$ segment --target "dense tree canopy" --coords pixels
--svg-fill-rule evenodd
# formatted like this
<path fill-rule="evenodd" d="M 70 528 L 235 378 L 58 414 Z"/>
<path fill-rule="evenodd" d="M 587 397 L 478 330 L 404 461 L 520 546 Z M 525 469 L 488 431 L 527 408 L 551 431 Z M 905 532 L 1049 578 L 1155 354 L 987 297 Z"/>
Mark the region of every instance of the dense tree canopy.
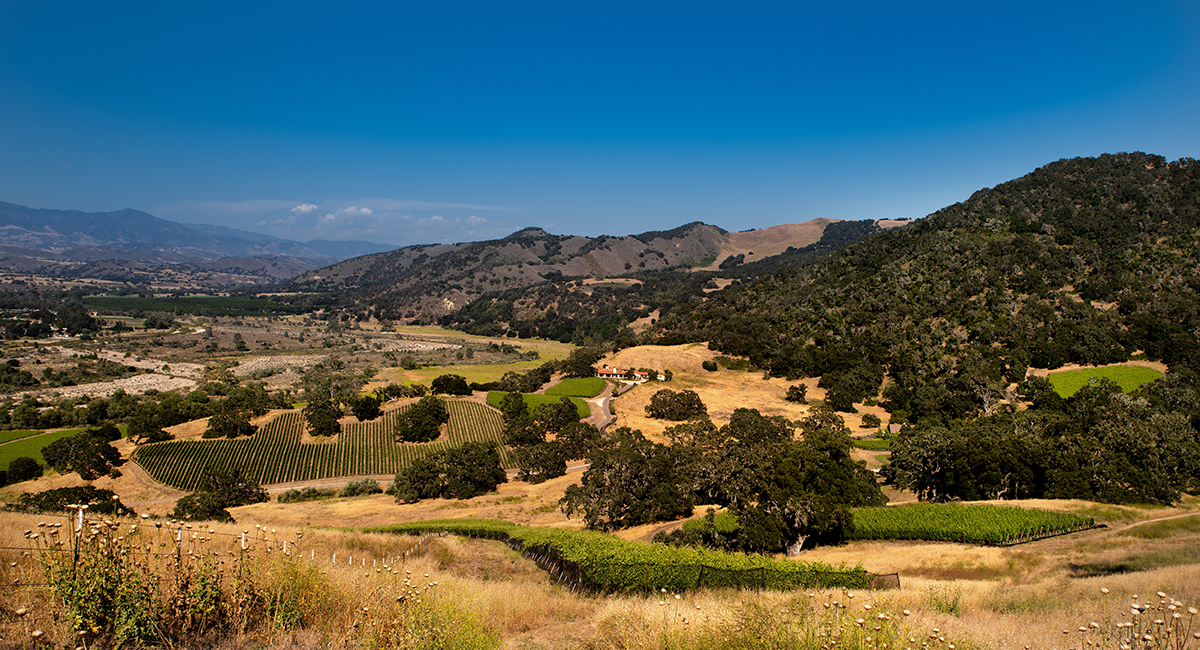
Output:
<path fill-rule="evenodd" d="M 1179 370 L 1129 396 L 1109 380 L 1097 378 L 1065 402 L 1049 391 L 1036 395 L 1034 407 L 1018 413 L 1003 413 L 970 421 L 960 420 L 945 426 L 935 423 L 908 427 L 893 441 L 891 463 L 883 470 L 890 483 L 911 490 L 924 500 L 1031 498 L 1073 498 L 1118 503 L 1176 503 L 1182 493 L 1200 490 L 1200 434 L 1194 414 L 1200 411 L 1200 394 L 1194 373 Z"/>
<path fill-rule="evenodd" d="M 90 429 L 75 435 L 66 437 L 55 441 L 43 448 L 42 454 L 48 465 L 61 473 L 76 472 L 83 480 L 92 480 L 110 473 L 113 468 L 122 463 L 119 451 L 110 444 L 103 430 L 97 429 Z"/>
<path fill-rule="evenodd" d="M 419 457 L 398 473 L 391 488 L 398 503 L 411 503 L 422 499 L 441 498 L 468 499 L 494 491 L 498 485 L 507 481 L 506 473 L 501 466 L 499 453 L 493 444 L 470 442 L 457 447 Z"/>
<path fill-rule="evenodd" d="M 403 411 L 398 417 L 395 429 L 397 440 L 403 442 L 428 442 L 437 438 L 440 434 L 440 429 L 442 425 L 449 421 L 449 414 L 444 402 L 440 398 L 430 395 L 423 398 Z"/>
<path fill-rule="evenodd" d="M 337 420 L 341 417 L 341 409 L 329 399 L 319 399 L 310 402 L 303 408 L 302 413 L 306 421 L 309 434 L 315 436 L 323 437 L 335 435 L 340 432 L 340 425 Z"/>
<path fill-rule="evenodd" d="M 1010 381 L 1020 381 L 1028 367 L 1055 368 L 1067 363 L 1102 364 L 1124 361 L 1139 350 L 1174 367 L 1200 367 L 1200 243 L 1200 166 L 1188 158 L 1170 163 L 1160 157 L 1134 153 L 1055 162 L 1018 179 L 983 191 L 907 226 L 871 235 L 813 263 L 783 268 L 749 283 L 709 294 L 707 301 L 664 315 L 657 325 L 661 342 L 708 341 L 713 349 L 743 357 L 778 377 L 820 377 L 829 405 L 845 411 L 870 398 L 879 399 L 895 423 L 934 419 L 946 424 L 958 418 L 995 414 Z M 887 389 L 880 394 L 884 372 L 890 377 Z"/>

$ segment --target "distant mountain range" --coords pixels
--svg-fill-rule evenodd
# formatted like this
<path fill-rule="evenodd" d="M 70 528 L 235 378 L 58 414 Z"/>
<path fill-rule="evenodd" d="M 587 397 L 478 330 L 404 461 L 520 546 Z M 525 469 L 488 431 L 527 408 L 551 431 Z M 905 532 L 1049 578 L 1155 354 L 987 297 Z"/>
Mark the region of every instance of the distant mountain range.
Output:
<path fill-rule="evenodd" d="M 182 224 L 162 219 L 141 211 L 129 209 L 112 212 L 91 213 L 72 210 L 40 209 L 0 202 L 0 244 L 7 254 L 66 261 L 128 260 L 152 264 L 167 264 L 209 262 L 228 257 L 254 258 L 287 257 L 306 262 L 310 268 L 355 256 L 391 250 L 394 246 L 364 241 L 334 241 L 318 240 L 299 242 L 227 227 L 204 224 Z"/>
<path fill-rule="evenodd" d="M 666 231 L 652 231 L 634 235 L 589 237 L 573 235 L 555 235 L 538 228 L 527 228 L 499 240 L 443 245 L 412 246 L 355 258 L 305 273 L 280 286 L 278 290 L 322 293 L 335 296 L 337 305 L 370 305 L 371 316 L 404 322 L 430 322 L 450 314 L 484 296 L 570 280 L 578 282 L 602 282 L 626 286 L 648 274 L 690 275 L 690 271 L 708 269 L 736 277 L 739 266 L 757 267 L 777 259 L 806 254 L 824 238 L 831 225 L 846 223 L 827 219 L 818 219 L 801 224 L 788 224 L 733 234 L 714 225 L 694 222 Z M 898 226 L 906 222 L 871 222 L 837 245 L 857 240 L 874 228 Z"/>

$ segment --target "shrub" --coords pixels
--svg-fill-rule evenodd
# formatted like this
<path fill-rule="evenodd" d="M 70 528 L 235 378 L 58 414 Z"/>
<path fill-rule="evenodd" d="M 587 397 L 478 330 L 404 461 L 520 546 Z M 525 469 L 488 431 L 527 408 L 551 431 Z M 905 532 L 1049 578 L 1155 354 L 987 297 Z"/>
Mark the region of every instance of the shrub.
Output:
<path fill-rule="evenodd" d="M 131 515 L 136 514 L 119 501 L 115 492 L 105 489 L 99 489 L 89 485 L 74 487 L 58 488 L 35 493 L 22 494 L 17 505 L 20 510 L 51 513 L 64 511 L 69 504 L 88 505 L 88 512 L 92 514 L 123 515 Z"/>
<path fill-rule="evenodd" d="M 378 494 L 384 492 L 376 479 L 366 478 L 358 480 L 350 482 L 339 492 L 338 496 L 343 497 L 352 497 L 364 495 Z"/>
<path fill-rule="evenodd" d="M 798 403 L 807 403 L 807 386 L 803 384 L 800 384 L 789 386 L 785 399 L 786 401 Z"/>
<path fill-rule="evenodd" d="M 331 493 L 318 490 L 313 487 L 306 487 L 299 489 L 289 489 L 282 493 L 278 498 L 278 502 L 283 503 L 294 503 L 324 499 L 333 496 Z"/>
<path fill-rule="evenodd" d="M 13 483 L 19 483 L 39 477 L 43 474 L 43 468 L 33 457 L 21 456 L 12 460 L 9 465 L 7 477 L 7 481 Z"/>
<path fill-rule="evenodd" d="M 881 426 L 882 422 L 880 418 L 876 415 L 868 413 L 863 415 L 862 420 L 862 428 L 877 428 Z"/>
<path fill-rule="evenodd" d="M 718 370 L 718 364 L 714 361 L 710 360 L 702 361 L 702 368 L 707 371 L 714 372 Z"/>

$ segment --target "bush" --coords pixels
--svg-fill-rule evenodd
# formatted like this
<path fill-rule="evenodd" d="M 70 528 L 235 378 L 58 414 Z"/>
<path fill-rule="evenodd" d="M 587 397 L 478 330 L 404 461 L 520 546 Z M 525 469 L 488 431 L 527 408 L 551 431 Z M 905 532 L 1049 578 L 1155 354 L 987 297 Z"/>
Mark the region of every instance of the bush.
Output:
<path fill-rule="evenodd" d="M 99 489 L 89 485 L 84 486 L 52 489 L 36 493 L 22 494 L 18 501 L 17 508 L 24 511 L 52 513 L 63 512 L 69 504 L 89 505 L 87 513 L 107 515 L 131 515 L 136 514 L 120 502 L 115 492 L 105 489 Z"/>
<path fill-rule="evenodd" d="M 7 481 L 13 483 L 18 483 L 33 479 L 42 476 L 43 472 L 43 468 L 33 457 L 21 456 L 12 460 L 9 465 L 7 476 Z"/>
<path fill-rule="evenodd" d="M 798 403 L 807 403 L 807 386 L 803 384 L 789 386 L 785 399 L 786 401 Z"/>
<path fill-rule="evenodd" d="M 331 498 L 333 494 L 310 487 L 306 487 L 301 489 L 289 489 L 282 493 L 278 498 L 278 503 L 293 503 L 310 501 Z"/>
<path fill-rule="evenodd" d="M 710 360 L 702 361 L 702 368 L 707 371 L 714 372 L 718 370 L 718 364 L 714 361 Z"/>
<path fill-rule="evenodd" d="M 350 482 L 339 492 L 338 496 L 343 497 L 354 497 L 364 495 L 378 494 L 384 492 L 376 479 L 366 478 L 358 480 Z"/>
<path fill-rule="evenodd" d="M 862 420 L 862 428 L 877 428 L 881 426 L 882 422 L 880 418 L 876 415 L 868 413 L 863 415 Z"/>

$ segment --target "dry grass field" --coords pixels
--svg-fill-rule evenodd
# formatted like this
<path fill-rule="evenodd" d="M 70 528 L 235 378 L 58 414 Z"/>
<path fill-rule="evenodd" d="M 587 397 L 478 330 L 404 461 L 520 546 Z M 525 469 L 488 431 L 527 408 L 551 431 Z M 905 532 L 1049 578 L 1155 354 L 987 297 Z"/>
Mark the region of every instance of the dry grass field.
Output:
<path fill-rule="evenodd" d="M 701 343 L 671 346 L 642 346 L 625 349 L 601 361 L 613 367 L 646 367 L 658 370 L 671 369 L 675 379 L 667 383 L 651 382 L 636 386 L 613 401 L 613 407 L 617 415 L 616 425 L 640 430 L 652 439 L 661 441 L 664 429 L 676 423 L 645 417 L 645 409 L 654 393 L 663 389 L 695 391 L 707 407 L 709 414 L 718 426 L 725 424 L 736 408 L 755 408 L 765 415 L 779 415 L 794 421 L 809 415 L 813 403 L 824 399 L 825 390 L 817 387 L 818 378 L 791 381 L 781 378 L 764 378 L 762 371 L 739 371 L 720 367 L 714 372 L 705 371 L 701 366 L 704 361 L 716 359 L 720 355 Z M 887 423 L 887 413 L 880 407 L 868 407 L 858 404 L 858 414 L 842 414 L 847 425 L 855 432 L 870 433 L 875 429 L 861 429 L 862 414 L 874 413 Z M 785 401 L 788 387 L 797 384 L 806 384 L 809 405 Z"/>
<path fill-rule="evenodd" d="M 441 634 L 458 634 L 455 645 L 408 645 L 400 647 L 599 648 L 708 648 L 718 635 L 737 647 L 822 647 L 778 643 L 777 635 L 823 624 L 823 603 L 845 603 L 848 619 L 874 620 L 877 612 L 899 620 L 891 637 L 894 647 L 919 647 L 922 638 L 943 637 L 938 648 L 1114 648 L 1117 642 L 1090 644 L 1078 628 L 1130 620 L 1129 602 L 1156 604 L 1171 597 L 1183 603 L 1177 625 L 1199 625 L 1186 609 L 1200 603 L 1200 563 L 1193 552 L 1200 547 L 1200 505 L 1193 498 L 1181 508 L 1127 508 L 1075 502 L 1040 502 L 1029 504 L 1096 513 L 1110 527 L 1009 548 L 974 547 L 957 544 L 863 542 L 805 552 L 802 558 L 861 565 L 875 572 L 899 571 L 902 589 L 870 593 L 774 592 L 723 590 L 678 594 L 587 595 L 566 591 L 530 561 L 499 542 L 444 537 L 427 539 L 352 532 L 345 528 L 432 517 L 521 515 L 510 508 L 530 505 L 562 485 L 533 489 L 511 484 L 495 495 L 469 500 L 457 508 L 446 502 L 397 507 L 382 496 L 293 505 L 264 504 L 236 509 L 238 524 L 203 526 L 214 531 L 212 544 L 236 549 L 234 536 L 246 529 L 260 538 L 251 566 L 261 584 L 278 585 L 283 562 L 316 572 L 306 586 L 322 603 L 300 630 L 267 624 L 219 639 L 181 640 L 176 647 L 370 648 L 384 618 L 398 616 L 391 608 L 402 577 L 418 576 L 422 584 L 439 583 L 425 594 L 426 604 L 444 607 Z M 66 640 L 67 633 L 45 588 L 9 588 L 0 597 L 5 616 L 0 626 L 4 647 L 19 647 L 18 637 L 40 628 L 51 639 Z M 41 576 L 35 557 L 16 550 L 32 546 L 21 534 L 54 517 L 1 513 L 2 582 L 36 584 Z M 754 621 L 760 624 L 758 641 L 741 639 L 739 631 Z M 879 646 L 847 639 L 843 646 L 878 650 Z M 288 558 L 280 556 L 282 539 L 292 540 Z M 259 551 L 274 542 L 273 561 Z M 22 620 L 10 614 L 22 606 L 29 612 Z M 506 503 L 506 498 L 523 495 L 527 501 Z"/>

